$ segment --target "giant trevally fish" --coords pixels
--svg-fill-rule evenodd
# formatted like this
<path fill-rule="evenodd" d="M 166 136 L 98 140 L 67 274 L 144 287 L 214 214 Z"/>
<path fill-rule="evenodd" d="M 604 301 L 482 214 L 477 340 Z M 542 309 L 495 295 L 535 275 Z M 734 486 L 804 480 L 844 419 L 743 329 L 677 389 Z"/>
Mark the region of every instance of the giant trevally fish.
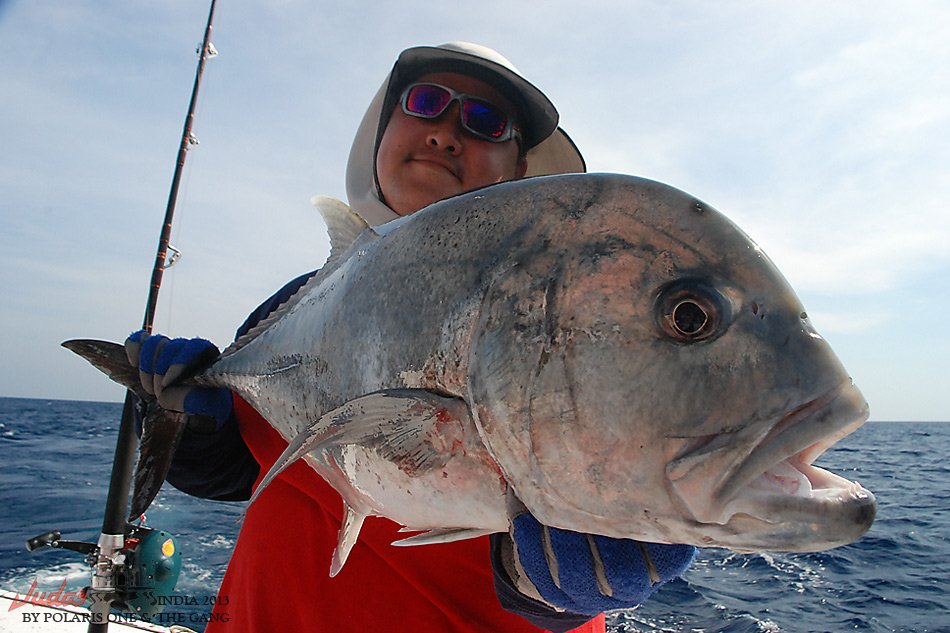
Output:
<path fill-rule="evenodd" d="M 193 384 L 228 387 L 250 403 L 291 444 L 257 490 L 301 456 L 341 494 L 348 512 L 332 567 L 338 572 L 365 516 L 381 515 L 414 530 L 429 530 L 414 542 L 507 530 L 513 498 L 546 525 L 588 533 L 747 551 L 816 551 L 852 542 L 870 527 L 877 509 L 873 495 L 861 486 L 813 465 L 820 455 L 867 420 L 869 406 L 825 340 L 814 329 L 795 293 L 767 256 L 726 217 L 698 199 L 666 185 L 634 177 L 602 174 L 553 176 L 506 183 L 440 202 L 382 227 L 370 228 L 340 202 L 319 201 L 331 234 L 331 255 L 325 267 L 282 307 L 189 381 Z M 125 361 L 121 346 L 76 340 L 65 344 L 114 374 Z"/>

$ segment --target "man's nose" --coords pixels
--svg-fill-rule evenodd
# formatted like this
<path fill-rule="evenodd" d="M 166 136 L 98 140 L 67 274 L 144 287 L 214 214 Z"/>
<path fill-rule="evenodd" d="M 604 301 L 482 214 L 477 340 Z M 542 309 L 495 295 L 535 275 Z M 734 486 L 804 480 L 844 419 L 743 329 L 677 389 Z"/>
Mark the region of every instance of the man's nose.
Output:
<path fill-rule="evenodd" d="M 443 113 L 433 120 L 427 138 L 427 143 L 430 147 L 440 149 L 453 154 L 459 154 L 463 148 L 463 129 L 461 125 L 459 106 L 458 101 L 453 101 Z"/>

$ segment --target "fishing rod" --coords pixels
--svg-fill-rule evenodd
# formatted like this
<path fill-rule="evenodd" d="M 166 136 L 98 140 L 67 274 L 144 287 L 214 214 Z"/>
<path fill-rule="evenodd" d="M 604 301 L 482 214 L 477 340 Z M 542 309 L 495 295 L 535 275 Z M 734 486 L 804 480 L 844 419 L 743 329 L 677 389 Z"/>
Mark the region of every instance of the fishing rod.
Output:
<path fill-rule="evenodd" d="M 93 567 L 92 585 L 86 591 L 86 598 L 92 602 L 88 633 L 107 633 L 110 610 L 115 605 L 149 615 L 148 605 L 154 602 L 154 593 L 173 590 L 180 564 L 173 539 L 166 533 L 128 524 L 129 496 L 138 440 L 135 430 L 136 397 L 127 390 L 122 412 L 100 537 L 96 544 L 61 540 L 59 531 L 49 532 L 29 540 L 27 546 L 31 551 L 43 546 L 59 547 L 84 553 Z M 171 265 L 178 253 L 169 243 L 183 169 L 189 147 L 196 142 L 192 132 L 198 93 L 206 60 L 218 54 L 210 41 L 216 0 L 211 0 L 203 41 L 198 52 L 199 58 L 192 92 L 185 121 L 150 282 L 142 328 L 151 333 L 164 271 Z M 142 575 L 165 581 L 173 575 L 170 587 L 166 581 L 161 587 L 144 587 L 155 591 L 143 591 Z M 169 249 L 173 251 L 172 262 L 167 261 Z M 136 573 L 140 569 L 148 569 L 145 574 Z"/>
<path fill-rule="evenodd" d="M 88 627 L 88 633 L 105 633 L 108 629 L 108 617 L 113 599 L 95 600 L 96 593 L 114 594 L 116 587 L 114 569 L 117 555 L 124 547 L 132 472 L 137 443 L 134 414 L 135 398 L 131 391 L 127 390 L 120 426 L 100 538 L 98 544 L 97 564 L 94 569 L 93 582 L 90 592 L 93 596 L 92 612 L 93 617 Z M 152 331 L 159 293 L 164 273 L 172 226 L 184 165 L 190 145 L 194 143 L 192 131 L 198 95 L 205 63 L 209 57 L 216 55 L 211 39 L 216 0 L 211 0 L 210 7 L 197 65 L 193 87 L 181 137 L 177 158 L 154 262 L 142 328 L 148 332 Z"/>

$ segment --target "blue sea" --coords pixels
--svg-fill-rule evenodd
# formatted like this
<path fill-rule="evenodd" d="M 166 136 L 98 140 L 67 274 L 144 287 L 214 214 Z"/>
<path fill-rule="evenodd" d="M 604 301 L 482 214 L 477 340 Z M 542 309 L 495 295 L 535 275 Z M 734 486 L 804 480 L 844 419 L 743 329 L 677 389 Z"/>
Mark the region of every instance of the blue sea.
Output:
<path fill-rule="evenodd" d="M 719 549 L 704 549 L 685 578 L 670 583 L 639 609 L 609 614 L 608 629 L 617 632 L 744 633 L 870 631 L 934 632 L 950 630 L 950 423 L 870 422 L 825 454 L 817 463 L 862 484 L 876 495 L 879 503 L 878 518 L 868 534 L 856 543 L 823 553 L 742 555 Z M 6 398 L 0 400 L 0 588 L 25 594 L 35 580 L 39 591 L 56 591 L 65 579 L 70 592 L 89 584 L 89 571 L 78 554 L 48 548 L 30 554 L 23 545 L 28 538 L 52 529 L 61 530 L 64 539 L 95 541 L 99 535 L 121 404 Z M 175 594 L 186 604 L 169 607 L 186 626 L 202 631 L 236 538 L 243 504 L 212 502 L 189 497 L 166 486 L 147 515 L 147 525 L 175 534 L 185 561 Z"/>

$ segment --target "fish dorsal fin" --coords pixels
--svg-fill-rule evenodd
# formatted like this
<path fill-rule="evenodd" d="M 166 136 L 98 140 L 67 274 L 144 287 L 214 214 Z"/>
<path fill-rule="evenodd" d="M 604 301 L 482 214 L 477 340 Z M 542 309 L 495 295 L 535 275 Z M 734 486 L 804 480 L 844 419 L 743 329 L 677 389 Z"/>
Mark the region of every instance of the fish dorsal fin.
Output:
<path fill-rule="evenodd" d="M 346 204 L 334 198 L 323 196 L 314 196 L 311 201 L 323 218 L 328 228 L 331 250 L 326 266 L 331 266 L 337 262 L 345 251 L 351 246 L 364 231 L 372 230 L 367 223 Z"/>
<path fill-rule="evenodd" d="M 232 355 L 255 339 L 275 322 L 279 320 L 293 308 L 302 298 L 308 294 L 311 288 L 320 283 L 328 271 L 326 266 L 317 272 L 292 295 L 258 323 L 236 339 L 220 353 L 222 358 Z"/>
<path fill-rule="evenodd" d="M 338 543 L 332 558 L 330 573 L 330 577 L 336 576 L 345 564 L 350 552 L 357 541 L 363 522 L 367 515 L 361 512 L 354 510 L 349 504 L 344 501 L 344 515 L 339 534 Z"/>

